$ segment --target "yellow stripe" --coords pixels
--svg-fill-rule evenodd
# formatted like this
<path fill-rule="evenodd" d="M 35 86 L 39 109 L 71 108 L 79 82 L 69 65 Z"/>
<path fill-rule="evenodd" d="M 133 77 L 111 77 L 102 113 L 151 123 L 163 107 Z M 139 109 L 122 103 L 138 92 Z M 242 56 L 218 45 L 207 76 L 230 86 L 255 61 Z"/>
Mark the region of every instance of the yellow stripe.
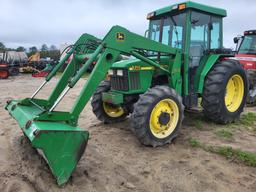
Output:
<path fill-rule="evenodd" d="M 129 68 L 130 71 L 141 70 L 153 70 L 156 68 L 152 67 L 143 67 L 137 66 L 133 66 Z"/>
<path fill-rule="evenodd" d="M 153 70 L 155 68 L 153 67 L 141 67 L 141 70 Z"/>

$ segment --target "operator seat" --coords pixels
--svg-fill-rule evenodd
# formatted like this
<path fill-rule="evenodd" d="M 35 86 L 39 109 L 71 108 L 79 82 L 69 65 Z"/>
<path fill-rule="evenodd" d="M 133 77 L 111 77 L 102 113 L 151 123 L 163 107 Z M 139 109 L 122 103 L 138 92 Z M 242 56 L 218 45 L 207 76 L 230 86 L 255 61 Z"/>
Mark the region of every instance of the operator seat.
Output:
<path fill-rule="evenodd" d="M 189 67 L 191 68 L 198 67 L 200 62 L 201 57 L 203 56 L 204 48 L 202 45 L 203 44 L 193 44 L 195 45 L 191 45 L 190 48 L 190 62 Z"/>

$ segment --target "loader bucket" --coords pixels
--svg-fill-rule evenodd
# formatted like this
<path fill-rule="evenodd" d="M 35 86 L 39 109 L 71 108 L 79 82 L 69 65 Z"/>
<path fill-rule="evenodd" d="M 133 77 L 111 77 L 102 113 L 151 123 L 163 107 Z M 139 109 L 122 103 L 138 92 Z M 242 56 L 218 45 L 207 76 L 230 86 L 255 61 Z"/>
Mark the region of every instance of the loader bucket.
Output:
<path fill-rule="evenodd" d="M 25 135 L 29 140 L 34 148 L 36 148 L 38 151 L 44 158 L 48 164 L 53 174 L 57 181 L 58 185 L 61 185 L 67 182 L 72 173 L 85 150 L 89 136 L 88 132 L 83 130 L 78 127 L 71 126 L 65 123 L 44 121 L 38 121 L 34 120 L 38 115 L 42 113 L 42 109 L 41 109 L 34 105 L 23 105 L 19 104 L 19 101 L 13 100 L 7 104 L 6 108 L 14 119 L 16 119 L 20 127 Z"/>

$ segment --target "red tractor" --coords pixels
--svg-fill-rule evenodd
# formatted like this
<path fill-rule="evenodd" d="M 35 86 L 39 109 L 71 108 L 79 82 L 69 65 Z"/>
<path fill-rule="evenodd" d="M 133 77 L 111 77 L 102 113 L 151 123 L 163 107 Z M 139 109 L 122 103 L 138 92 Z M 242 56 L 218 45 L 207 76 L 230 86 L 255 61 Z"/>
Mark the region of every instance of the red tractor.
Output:
<path fill-rule="evenodd" d="M 245 31 L 243 36 L 239 36 L 234 38 L 234 43 L 238 44 L 237 45 L 235 58 L 234 59 L 238 60 L 244 67 L 244 68 L 247 72 L 249 83 L 249 92 L 247 100 L 247 104 L 251 105 L 255 105 L 256 103 L 256 30 L 248 30 L 250 31 Z"/>

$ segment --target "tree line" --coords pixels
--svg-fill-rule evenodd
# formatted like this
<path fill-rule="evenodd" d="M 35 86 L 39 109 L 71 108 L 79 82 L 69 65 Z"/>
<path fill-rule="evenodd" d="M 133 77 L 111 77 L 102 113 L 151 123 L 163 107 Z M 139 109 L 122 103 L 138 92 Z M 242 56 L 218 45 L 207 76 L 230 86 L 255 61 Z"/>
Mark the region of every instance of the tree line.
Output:
<path fill-rule="evenodd" d="M 43 44 L 39 50 L 36 46 L 29 47 L 27 50 L 25 47 L 21 46 L 15 49 L 6 47 L 4 44 L 5 43 L 0 42 L 0 52 L 7 51 L 19 51 L 26 52 L 28 56 L 29 57 L 34 54 L 38 52 L 40 52 L 40 57 L 43 58 L 49 57 L 54 60 L 59 60 L 60 54 L 60 52 L 58 48 L 54 45 L 52 45 L 48 47 L 47 44 Z"/>

